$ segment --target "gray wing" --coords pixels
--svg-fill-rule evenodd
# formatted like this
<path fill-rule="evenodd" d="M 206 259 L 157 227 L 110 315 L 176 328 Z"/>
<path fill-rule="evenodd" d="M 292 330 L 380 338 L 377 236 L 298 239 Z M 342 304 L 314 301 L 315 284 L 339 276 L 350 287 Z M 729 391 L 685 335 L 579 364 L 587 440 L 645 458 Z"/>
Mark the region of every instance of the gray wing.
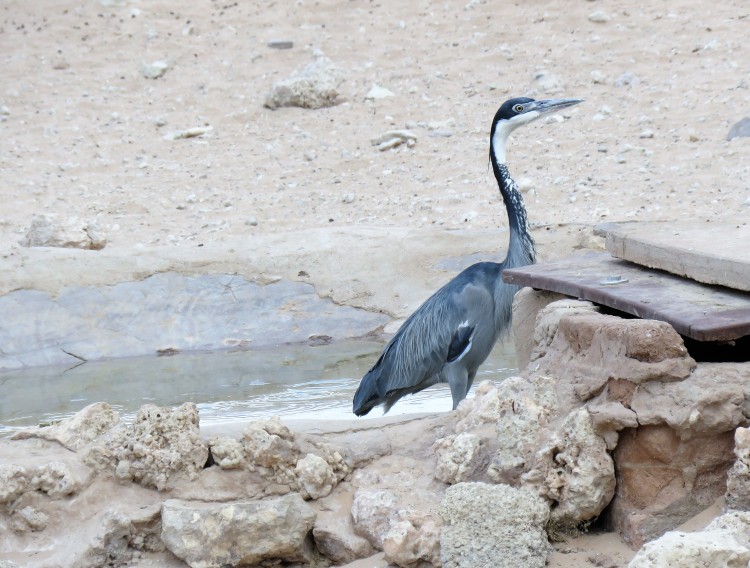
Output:
<path fill-rule="evenodd" d="M 382 382 L 378 389 L 381 393 L 397 389 L 410 388 L 425 382 L 429 384 L 436 382 L 436 376 L 448 361 L 459 359 L 471 343 L 473 334 L 477 328 L 494 327 L 494 303 L 492 295 L 486 286 L 469 282 L 460 286 L 446 286 L 426 301 L 404 324 L 384 352 L 382 364 L 388 363 L 388 372 L 381 375 Z"/>

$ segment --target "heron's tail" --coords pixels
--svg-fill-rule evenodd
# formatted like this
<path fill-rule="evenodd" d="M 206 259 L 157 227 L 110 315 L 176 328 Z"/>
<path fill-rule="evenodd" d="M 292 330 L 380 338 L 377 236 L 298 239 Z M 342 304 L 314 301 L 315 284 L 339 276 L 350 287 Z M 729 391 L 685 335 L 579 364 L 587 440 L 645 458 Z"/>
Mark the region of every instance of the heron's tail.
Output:
<path fill-rule="evenodd" d="M 358 416 L 363 416 L 369 413 L 371 409 L 382 401 L 378 392 L 377 383 L 381 369 L 377 363 L 362 379 L 354 397 L 353 404 L 353 413 Z"/>

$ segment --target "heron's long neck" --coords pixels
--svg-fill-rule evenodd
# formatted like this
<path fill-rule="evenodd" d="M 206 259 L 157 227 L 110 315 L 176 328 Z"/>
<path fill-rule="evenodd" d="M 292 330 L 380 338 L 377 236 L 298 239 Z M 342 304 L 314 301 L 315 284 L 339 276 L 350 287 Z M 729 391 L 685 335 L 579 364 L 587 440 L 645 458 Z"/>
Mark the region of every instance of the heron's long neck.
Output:
<path fill-rule="evenodd" d="M 505 162 L 505 144 L 507 137 L 497 136 L 493 137 L 490 149 L 490 158 L 495 176 L 506 207 L 509 220 L 509 231 L 510 235 L 508 249 L 503 267 L 508 268 L 528 265 L 535 263 L 535 246 L 529 230 L 527 215 L 523 199 L 516 183 L 511 176 Z"/>

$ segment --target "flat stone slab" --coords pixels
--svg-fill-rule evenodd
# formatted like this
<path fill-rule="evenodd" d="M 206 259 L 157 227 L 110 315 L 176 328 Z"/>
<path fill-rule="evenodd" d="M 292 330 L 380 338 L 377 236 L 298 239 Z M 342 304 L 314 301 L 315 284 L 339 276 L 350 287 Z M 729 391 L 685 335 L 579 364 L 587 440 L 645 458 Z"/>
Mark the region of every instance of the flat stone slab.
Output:
<path fill-rule="evenodd" d="M 340 340 L 362 337 L 375 333 L 391 319 L 385 315 L 338 304 L 320 296 L 315 287 L 307 283 L 279 280 L 262 286 L 239 275 L 224 274 L 191 276 L 171 272 L 156 274 L 142 280 L 106 286 L 67 286 L 55 295 L 37 290 L 20 290 L 0 296 L 0 371 L 44 365 L 71 364 L 102 359 L 148 355 L 181 351 L 268 347 L 282 344 Z"/>
<path fill-rule="evenodd" d="M 591 301 L 645 319 L 655 319 L 670 323 L 678 333 L 700 341 L 719 341 L 736 339 L 750 335 L 750 294 L 717 286 L 711 286 L 613 258 L 609 254 L 588 252 L 557 261 L 504 271 L 503 280 L 508 283 L 551 291 Z"/>
<path fill-rule="evenodd" d="M 597 235 L 605 237 L 607 249 L 613 256 L 652 268 L 657 268 L 704 283 L 719 285 L 750 292 L 750 225 L 699 223 L 685 223 L 615 223 L 598 225 L 594 230 Z"/>

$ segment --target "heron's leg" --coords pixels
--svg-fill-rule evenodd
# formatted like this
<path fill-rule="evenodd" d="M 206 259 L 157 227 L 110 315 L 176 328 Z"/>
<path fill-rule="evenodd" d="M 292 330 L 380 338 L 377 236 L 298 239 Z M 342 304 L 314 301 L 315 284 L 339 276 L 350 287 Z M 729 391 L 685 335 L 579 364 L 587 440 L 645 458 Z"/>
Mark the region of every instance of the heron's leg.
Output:
<path fill-rule="evenodd" d="M 476 371 L 475 371 L 468 374 L 468 380 L 467 384 L 466 393 L 467 395 L 472 385 L 476 375 Z"/>
<path fill-rule="evenodd" d="M 448 369 L 446 373 L 452 396 L 453 402 L 453 409 L 455 410 L 460 402 L 465 398 L 469 390 L 470 382 L 467 371 L 463 366 L 453 366 Z"/>

